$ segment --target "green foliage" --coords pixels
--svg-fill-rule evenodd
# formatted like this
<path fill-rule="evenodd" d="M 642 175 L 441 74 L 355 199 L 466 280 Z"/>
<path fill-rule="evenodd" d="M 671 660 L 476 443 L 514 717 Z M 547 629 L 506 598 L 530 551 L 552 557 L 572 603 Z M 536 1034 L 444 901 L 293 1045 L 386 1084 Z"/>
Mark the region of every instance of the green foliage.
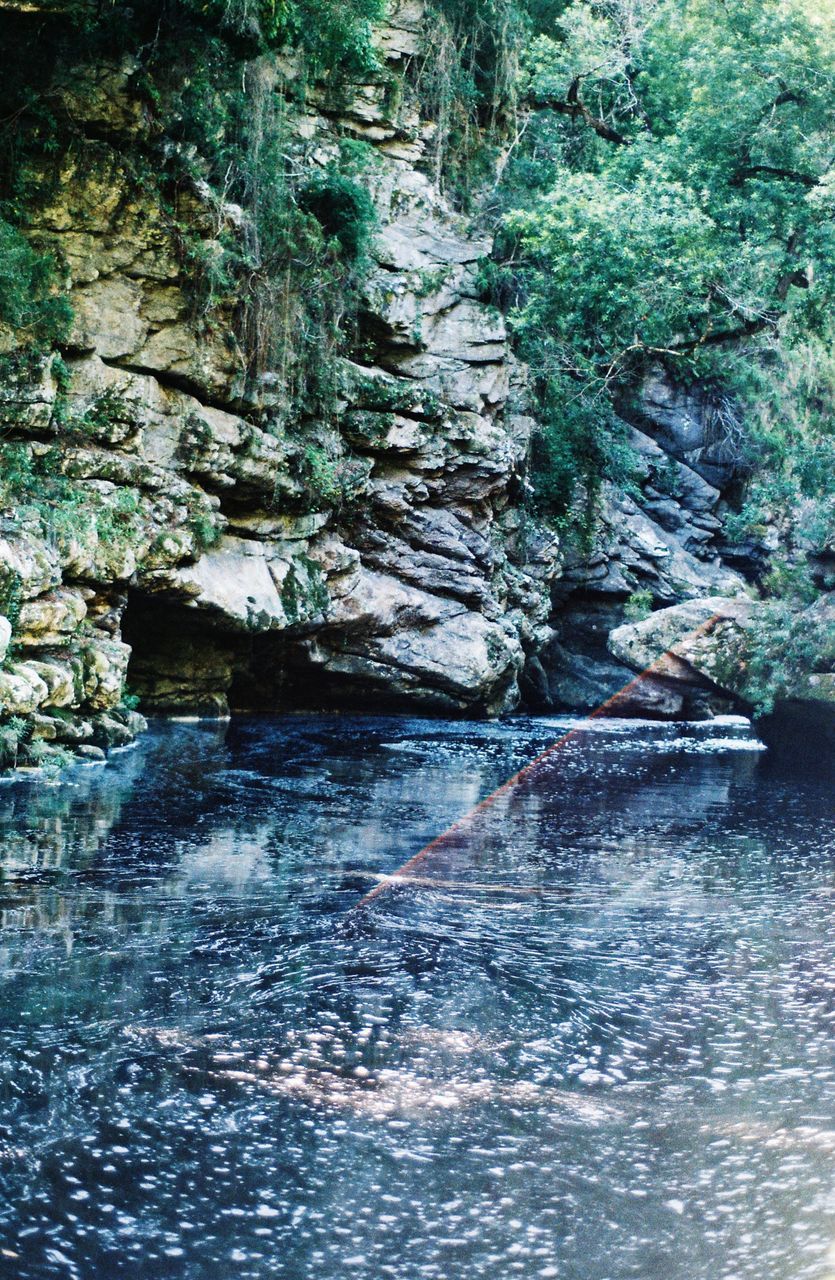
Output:
<path fill-rule="evenodd" d="M 436 125 L 430 144 L 430 156 L 437 182 L 465 209 L 471 209 L 480 188 L 493 179 L 498 145 L 515 118 L 519 85 L 519 59 L 527 26 L 523 5 L 516 0 L 431 0 L 427 14 L 426 55 L 415 67 L 415 87 L 423 115 Z"/>
<path fill-rule="evenodd" d="M 835 356 L 831 327 L 826 325 L 820 335 L 800 333 L 790 322 L 782 328 L 758 362 L 732 361 L 726 373 L 744 407 L 748 430 L 744 458 L 747 473 L 740 509 L 726 520 L 726 531 L 731 541 L 762 538 L 773 529 L 786 552 L 799 557 L 835 548 Z"/>
<path fill-rule="evenodd" d="M 110 440 L 115 427 L 121 435 L 126 422 L 132 421 L 132 408 L 114 388 L 108 388 L 90 401 L 86 408 L 80 410 L 73 405 L 68 396 L 71 379 L 71 373 L 59 355 L 52 359 L 51 369 L 57 385 L 57 392 L 52 411 L 52 425 L 62 437 L 99 437 Z"/>
<path fill-rule="evenodd" d="M 624 617 L 631 622 L 642 621 L 649 617 L 652 611 L 653 601 L 652 591 L 646 589 L 635 590 L 627 599 L 624 608 Z"/>
<path fill-rule="evenodd" d="M 251 394 L 269 368 L 277 374 L 273 385 L 287 389 L 283 416 L 296 416 L 301 405 L 318 413 L 333 396 L 333 354 L 351 339 L 357 276 L 372 222 L 370 200 L 357 182 L 362 144 L 344 145 L 342 156 L 313 183 L 303 144 L 286 128 L 286 101 L 313 80 L 327 80 L 334 94 L 360 77 L 378 75 L 371 23 L 382 15 L 384 0 L 150 0 L 135 7 L 82 0 L 68 9 L 72 25 L 53 23 L 37 31 L 41 44 L 20 48 L 0 93 L 0 205 L 21 221 L 60 175 L 55 160 L 73 147 L 79 129 L 48 77 L 56 64 L 76 68 L 127 55 L 133 63 L 132 84 L 144 97 L 149 127 L 122 158 L 140 190 L 155 184 L 192 291 L 194 318 L 208 328 L 228 325 L 229 312 L 236 312 L 230 343 L 241 347 Z M 67 304 L 28 282 L 36 267 L 47 276 L 47 259 L 21 259 L 23 241 L 13 241 L 11 259 L 0 222 L 0 286 L 13 277 L 0 308 L 14 309 L 13 323 L 30 322 L 20 311 L 23 304 L 60 311 Z M 285 84 L 273 61 L 258 55 L 277 49 L 292 51 L 295 72 Z M 199 184 L 213 227 L 195 219 L 194 185 Z M 243 223 L 226 215 L 237 204 L 243 211 Z M 30 321 L 46 327 L 38 310 Z M 91 154 L 84 139 L 78 154 Z"/>
<path fill-rule="evenodd" d="M 365 486 L 368 474 L 368 464 L 361 459 L 336 453 L 320 443 L 309 443 L 304 450 L 303 459 L 302 477 L 312 496 L 315 507 L 333 507 L 338 509 L 352 502 Z"/>
<path fill-rule="evenodd" d="M 104 5 L 98 0 L 77 0 L 63 7 L 92 47 L 108 47 L 113 51 L 143 47 L 155 38 L 162 45 L 189 43 L 195 33 L 218 38 L 238 57 L 254 57 L 269 49 L 297 48 L 302 51 L 312 75 L 355 76 L 376 67 L 370 25 L 382 15 L 383 0 L 143 0 L 143 4 L 131 7 L 113 3 Z"/>
<path fill-rule="evenodd" d="M 373 204 L 367 191 L 352 179 L 336 171 L 329 171 L 302 187 L 298 199 L 300 208 L 314 217 L 319 224 L 327 241 L 336 241 L 341 253 L 348 262 L 356 262 L 366 248 L 375 217 Z"/>
<path fill-rule="evenodd" d="M 591 412 L 579 426 L 575 404 L 598 405 L 602 419 L 627 403 L 648 365 L 661 363 L 676 380 L 698 379 L 734 395 L 746 407 L 751 464 L 770 452 L 757 425 L 757 398 L 739 391 L 770 379 L 769 399 L 778 395 L 784 343 L 801 347 L 823 333 L 835 283 L 835 187 L 831 175 L 831 136 L 835 115 L 835 46 L 832 17 L 812 12 L 802 0 L 730 0 L 719 6 L 707 0 L 516 1 L 527 35 L 517 52 L 524 75 L 502 139 L 506 161 L 497 195 L 502 221 L 488 282 L 493 297 L 508 313 L 518 346 L 533 368 L 556 473 L 550 479 L 534 457 L 534 477 L 543 499 L 551 488 L 565 502 L 572 468 L 581 476 L 597 447 Z M 815 483 L 811 473 L 829 469 L 820 432 L 809 434 L 787 465 L 790 489 Z M 560 393 L 567 410 L 561 428 L 552 408 L 554 380 L 574 385 L 574 393 Z M 575 485 L 584 512 L 588 485 Z"/>
<path fill-rule="evenodd" d="M 655 489 L 664 494 L 674 498 L 679 497 L 682 490 L 680 470 L 679 465 L 674 458 L 668 455 L 661 464 L 650 464 L 650 480 Z"/>
<path fill-rule="evenodd" d="M 189 518 L 188 524 L 193 536 L 196 550 L 200 552 L 207 550 L 218 542 L 221 530 L 217 522 L 206 513 L 197 511 L 191 514 Z"/>
<path fill-rule="evenodd" d="M 302 554 L 298 560 L 291 564 L 283 580 L 280 591 L 283 609 L 290 624 L 308 620 L 313 614 L 326 611 L 330 602 L 329 594 L 324 582 L 320 564 Z"/>
<path fill-rule="evenodd" d="M 181 145 L 174 163 L 174 181 L 191 185 L 195 179 L 207 183 L 218 208 L 218 230 L 208 238 L 196 235 L 186 223 L 176 222 L 185 275 L 191 280 L 196 317 L 210 326 L 219 306 L 235 307 L 237 336 L 244 354 L 250 391 L 259 393 L 265 373 L 282 393 L 277 409 L 278 424 L 305 415 L 327 416 L 335 397 L 335 356 L 351 339 L 357 302 L 357 288 L 374 219 L 373 207 L 365 188 L 356 180 L 368 165 L 367 147 L 343 144 L 337 156 L 313 177 L 303 148 L 288 126 L 285 101 L 263 63 L 231 64 L 218 40 L 209 42 L 200 60 L 185 79 L 176 67 L 159 69 L 157 79 L 167 95 L 166 115 L 179 123 L 174 132 Z M 231 202 L 242 207 L 246 221 L 236 230 L 223 225 L 223 210 Z"/>
<path fill-rule="evenodd" d="M 22 523 L 34 522 L 40 533 L 66 551 L 76 544 L 93 548 L 98 542 L 105 546 L 110 554 L 119 554 L 123 548 L 141 546 L 146 536 L 141 516 L 142 500 L 140 491 L 120 486 L 107 496 L 97 494 L 62 472 L 62 455 L 59 447 L 33 446 L 17 442 L 2 442 L 0 446 L 0 509 L 11 509 Z"/>
<path fill-rule="evenodd" d="M 0 216 L 0 323 L 13 330 L 18 344 L 26 346 L 47 346 L 65 336 L 71 321 L 71 311 L 67 299 L 60 291 L 60 279 L 55 261 L 49 254 L 39 253 L 18 229 Z"/>
<path fill-rule="evenodd" d="M 16 508 L 20 511 L 19 503 L 24 504 L 39 497 L 43 491 L 42 485 L 48 484 L 48 469 L 39 468 L 33 457 L 32 450 L 22 443 L 4 443 L 0 444 L 0 509 Z"/>
<path fill-rule="evenodd" d="M 625 486 L 631 477 L 632 461 L 624 423 L 614 414 L 609 403 L 592 389 L 581 386 L 542 349 L 538 339 L 519 343 L 522 353 L 531 363 L 536 375 L 533 388 L 538 403 L 537 426 L 532 439 L 529 472 L 533 491 L 531 504 L 539 516 L 567 532 L 575 531 L 587 546 L 592 538 L 598 499 L 603 481 L 608 479 Z M 540 335 L 547 344 L 547 335 Z"/>
<path fill-rule="evenodd" d="M 141 510 L 142 496 L 138 489 L 127 487 L 120 487 L 115 493 L 112 500 L 103 505 L 94 512 L 95 526 L 98 538 L 111 545 L 118 545 L 125 542 L 132 543 L 136 535 L 138 523 L 137 518 Z"/>
<path fill-rule="evenodd" d="M 52 778 L 73 762 L 73 754 L 64 747 L 41 739 L 32 739 L 24 745 L 24 763 L 31 767 L 42 769 Z"/>
<path fill-rule="evenodd" d="M 29 728 L 24 720 L 16 716 L 10 718 L 0 726 L 0 770 L 13 769 L 17 764 L 20 750 L 29 737 Z"/>
<path fill-rule="evenodd" d="M 0 614 L 7 619 L 14 631 L 17 624 L 23 599 L 22 594 L 22 581 L 20 575 L 12 566 L 0 563 Z"/>
<path fill-rule="evenodd" d="M 544 195 L 533 209 L 509 212 L 504 219 L 505 243 L 525 260 L 524 292 L 511 314 L 514 330 L 529 344 L 534 334 L 545 355 L 560 361 L 568 370 L 588 380 L 609 379 L 633 352 L 662 349 L 685 324 L 696 322 L 694 312 L 708 292 L 717 267 L 709 219 L 699 210 L 697 197 L 680 184 L 656 180 L 644 173 L 627 189 L 620 189 L 599 175 L 566 173 L 558 189 Z"/>
<path fill-rule="evenodd" d="M 766 596 L 781 602 L 786 602 L 796 609 L 815 601 L 818 594 L 806 563 L 797 560 L 784 550 L 773 558 L 768 573 L 763 577 L 762 587 Z"/>
<path fill-rule="evenodd" d="M 785 598 L 770 601 L 747 637 L 744 658 L 746 669 L 746 695 L 759 715 L 770 714 L 777 699 L 789 697 L 797 690 L 799 674 L 831 669 L 835 658 L 832 619 L 825 610 L 798 607 L 798 600 Z"/>
<path fill-rule="evenodd" d="M 285 16 L 284 29 L 273 36 L 273 43 L 290 44 L 303 50 L 312 74 L 326 74 L 332 77 L 356 78 L 375 70 L 378 65 L 372 42 L 372 24 L 384 14 L 384 0 L 290 0 L 283 5 Z"/>

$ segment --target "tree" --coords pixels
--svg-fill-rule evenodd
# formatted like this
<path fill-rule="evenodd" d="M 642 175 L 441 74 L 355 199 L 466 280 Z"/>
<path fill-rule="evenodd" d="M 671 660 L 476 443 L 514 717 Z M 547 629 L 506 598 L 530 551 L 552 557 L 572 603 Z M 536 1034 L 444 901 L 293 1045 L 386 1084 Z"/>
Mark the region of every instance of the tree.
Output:
<path fill-rule="evenodd" d="M 649 361 L 662 361 L 675 378 L 707 377 L 732 386 L 741 361 L 754 365 L 779 342 L 800 342 L 820 331 L 832 299 L 835 262 L 833 136 L 835 118 L 835 25 L 798 0 L 578 0 L 544 14 L 531 3 L 521 142 L 505 171 L 502 194 L 504 213 L 491 277 L 546 400 L 553 397 L 554 377 L 575 383 L 574 398 L 589 404 L 589 431 L 594 430 L 594 403 L 624 401 Z"/>

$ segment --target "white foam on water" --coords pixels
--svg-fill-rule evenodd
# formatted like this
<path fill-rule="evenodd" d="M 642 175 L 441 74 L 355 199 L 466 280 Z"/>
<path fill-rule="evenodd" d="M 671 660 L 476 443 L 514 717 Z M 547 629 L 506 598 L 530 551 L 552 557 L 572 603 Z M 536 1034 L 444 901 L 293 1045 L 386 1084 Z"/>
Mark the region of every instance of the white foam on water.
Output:
<path fill-rule="evenodd" d="M 232 719 L 230 714 L 214 716 L 208 716 L 189 714 L 176 714 L 174 715 L 165 715 L 164 720 L 168 723 L 182 723 L 186 724 L 201 723 L 211 723 L 216 724 L 223 723 L 227 723 Z"/>
<path fill-rule="evenodd" d="M 759 753 L 767 750 L 767 746 L 753 735 L 749 737 L 714 737 L 702 739 L 689 736 L 683 736 L 668 740 L 643 744 L 646 748 L 663 752 L 672 751 L 700 754 L 711 754 L 732 751 L 738 751 Z"/>

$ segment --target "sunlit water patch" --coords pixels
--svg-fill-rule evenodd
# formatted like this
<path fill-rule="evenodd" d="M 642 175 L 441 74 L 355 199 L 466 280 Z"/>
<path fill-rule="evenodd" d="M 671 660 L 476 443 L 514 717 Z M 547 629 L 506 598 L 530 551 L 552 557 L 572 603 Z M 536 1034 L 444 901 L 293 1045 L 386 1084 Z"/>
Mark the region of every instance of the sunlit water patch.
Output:
<path fill-rule="evenodd" d="M 294 718 L 156 727 L 136 750 L 99 769 L 73 768 L 56 787 L 19 779 L 0 789 L 4 876 L 0 887 L 0 1274 L 14 1279 L 143 1280 L 377 1280 L 534 1280 L 831 1280 L 835 1275 L 835 852 L 829 779 L 778 768 L 739 721 L 684 726 L 538 719 L 476 725 L 433 721 Z M 564 734 L 564 744 L 415 864 L 410 858 Z"/>

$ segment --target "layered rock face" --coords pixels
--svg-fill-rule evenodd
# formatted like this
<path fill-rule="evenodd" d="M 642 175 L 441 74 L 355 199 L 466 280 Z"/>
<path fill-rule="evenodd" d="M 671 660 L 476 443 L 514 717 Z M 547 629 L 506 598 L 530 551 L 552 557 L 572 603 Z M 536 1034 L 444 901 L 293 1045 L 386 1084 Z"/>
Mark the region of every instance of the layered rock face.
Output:
<path fill-rule="evenodd" d="M 705 705 L 713 712 L 727 709 L 729 697 L 733 707 L 750 710 L 759 697 L 758 674 L 750 659 L 753 638 L 768 624 L 769 604 L 746 598 L 709 597 L 685 602 L 657 611 L 641 622 L 623 625 L 611 632 L 608 643 L 611 654 L 634 671 L 651 671 L 650 680 L 688 710 Z M 799 745 L 812 752 L 835 746 L 835 605 L 830 597 L 822 596 L 793 619 L 792 629 L 796 637 L 814 637 L 815 662 L 812 670 L 802 670 L 797 662 L 787 664 L 779 684 L 779 693 L 769 714 L 760 721 L 760 730 L 767 738 L 795 749 Z"/>
<path fill-rule="evenodd" d="M 547 637 L 548 587 L 558 568 L 555 539 L 526 532 L 523 551 L 515 505 L 531 427 L 501 317 L 478 300 L 476 266 L 489 245 L 472 235 L 421 170 L 422 126 L 413 109 L 391 106 L 391 84 L 420 46 L 423 16 L 419 0 L 403 0 L 378 36 L 386 72 L 333 105 L 315 90 L 290 116 L 294 148 L 312 175 L 326 165 L 341 137 L 370 142 L 374 157 L 363 176 L 378 214 L 361 306 L 358 360 L 339 362 L 335 412 L 328 422 L 285 422 L 276 411 L 283 371 L 270 368 L 253 390 L 232 321 L 233 299 L 207 322 L 189 301 L 189 268 L 170 217 L 124 159 L 133 148 L 153 146 L 132 63 L 61 69 L 56 95 L 73 120 L 74 143 L 60 161 L 60 173 L 33 215 L 32 234 L 64 263 L 75 322 L 61 356 L 14 368 L 0 385 L 0 415 L 6 440 L 19 443 L 24 465 L 56 468 L 67 480 L 76 522 L 67 528 L 63 512 L 6 512 L 0 542 L 6 656 L 0 678 L 3 715 L 27 718 L 45 740 L 107 744 L 128 738 L 139 722 L 124 706 L 125 682 L 148 710 L 223 713 L 232 706 L 411 704 L 452 713 L 496 713 L 517 704 L 521 668 Z M 205 261 L 223 236 L 242 235 L 243 211 L 210 199 L 197 180 L 180 202 Z M 18 22 L 31 5 L 6 3 Z"/>
<path fill-rule="evenodd" d="M 591 550 L 582 547 L 566 553 L 564 571 L 554 588 L 554 637 L 529 664 L 530 696 L 538 705 L 571 709 L 594 709 L 628 684 L 630 689 L 611 706 L 614 713 L 674 718 L 725 709 L 716 698 L 706 698 L 692 686 L 686 691 L 651 674 L 633 684 L 634 671 L 609 644 L 609 635 L 624 622 L 632 608 L 644 612 L 681 602 L 715 596 L 748 598 L 751 588 L 725 558 L 721 532 L 722 490 L 733 477 L 734 462 L 726 425 L 716 407 L 699 389 L 685 393 L 674 387 L 660 370 L 647 377 L 628 421 L 627 438 L 635 463 L 635 483 L 628 493 L 606 485 Z"/>
<path fill-rule="evenodd" d="M 204 298 L 199 288 L 230 246 L 248 244 L 252 215 L 208 184 L 200 155 L 182 154 L 175 195 L 153 180 L 153 169 L 187 148 L 166 133 L 166 103 L 153 105 L 142 70 L 130 57 L 55 63 L 46 92 L 65 142 L 36 161 L 27 235 L 60 262 L 73 312 L 72 330 L 53 355 L 21 358 L 19 334 L 0 326 L 0 447 L 16 501 L 0 512 L 0 767 L 65 746 L 93 757 L 129 741 L 144 723 L 135 710 L 223 716 L 231 709 L 346 706 L 475 715 L 529 708 L 591 710 L 628 685 L 611 712 L 668 717 L 709 715 L 746 704 L 746 688 L 691 661 L 632 680 L 653 647 L 635 648 L 627 622 L 654 608 L 658 626 L 682 600 L 681 625 L 720 599 L 742 619 L 757 548 L 729 552 L 722 538 L 723 493 L 734 475 L 735 439 L 725 408 L 702 390 L 676 388 L 660 369 L 649 373 L 635 402 L 623 408 L 635 479 L 626 489 L 605 486 L 590 545 L 564 547 L 525 512 L 525 469 L 532 429 L 523 370 L 511 356 L 502 316 L 481 301 L 478 267 L 491 245 L 442 198 L 426 158 L 430 132 L 409 89 L 409 65 L 427 52 L 423 0 L 390 0 L 387 24 L 376 33 L 381 65 L 360 84 L 299 89 L 301 73 L 291 57 L 248 63 L 254 111 L 279 102 L 292 166 L 306 183 L 331 172 L 346 143 L 363 148 L 359 181 L 374 201 L 375 223 L 361 277 L 351 357 L 321 351 L 331 396 L 326 410 L 287 394 L 296 361 L 293 284 L 287 271 L 287 350 L 254 373 L 236 295 Z M 9 47 L 60 20 L 66 0 L 0 0 L 0 35 Z M 790 701 L 819 704 L 822 698 L 800 690 Z M 48 502 L 36 494 L 44 476 L 53 479 Z"/>

